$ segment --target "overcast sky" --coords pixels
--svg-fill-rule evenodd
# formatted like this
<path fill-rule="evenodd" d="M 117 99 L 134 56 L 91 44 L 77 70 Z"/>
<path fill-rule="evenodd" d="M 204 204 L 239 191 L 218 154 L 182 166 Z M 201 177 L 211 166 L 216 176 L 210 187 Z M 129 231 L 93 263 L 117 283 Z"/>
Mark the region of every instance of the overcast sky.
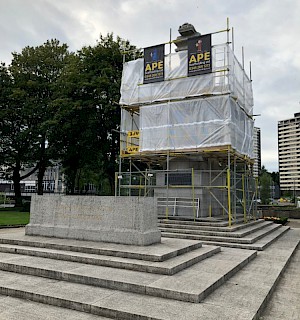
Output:
<path fill-rule="evenodd" d="M 169 41 L 170 27 L 174 40 L 178 35 L 178 27 L 185 22 L 193 24 L 200 33 L 205 34 L 226 28 L 226 17 L 230 18 L 230 26 L 234 26 L 235 53 L 241 61 L 242 45 L 245 51 L 245 65 L 248 66 L 251 59 L 254 99 L 254 114 L 261 114 L 256 119 L 255 125 L 261 128 L 262 142 L 262 163 L 270 171 L 278 171 L 277 138 L 277 121 L 290 118 L 300 109 L 300 0 L 148 0 L 0 0 L 0 61 L 10 64 L 12 56 L 10 52 L 20 52 L 26 46 L 37 46 L 52 38 L 56 38 L 69 45 L 71 51 L 79 50 L 85 45 L 94 45 L 100 34 L 106 35 L 111 32 L 139 47 L 145 47 Z"/>

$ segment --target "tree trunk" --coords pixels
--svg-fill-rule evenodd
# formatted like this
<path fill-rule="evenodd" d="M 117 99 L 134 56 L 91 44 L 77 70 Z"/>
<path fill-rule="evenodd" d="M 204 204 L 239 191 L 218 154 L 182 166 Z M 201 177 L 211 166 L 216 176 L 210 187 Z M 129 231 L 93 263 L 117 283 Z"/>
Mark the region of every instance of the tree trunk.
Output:
<path fill-rule="evenodd" d="M 37 178 L 38 176 L 37 190 L 37 194 L 39 195 L 43 195 L 43 182 L 44 174 L 46 170 L 46 162 L 45 157 L 46 145 L 45 136 L 43 136 L 41 140 L 41 147 L 40 151 L 41 151 L 40 155 L 40 159 L 38 165 L 38 173 Z"/>
<path fill-rule="evenodd" d="M 37 174 L 38 179 L 37 192 L 38 195 L 43 195 L 43 182 L 44 174 L 46 170 L 45 160 L 41 160 L 40 164 L 39 162 L 38 176 Z"/>
<path fill-rule="evenodd" d="M 21 207 L 22 205 L 21 187 L 20 182 L 20 167 L 21 169 L 20 162 L 18 161 L 16 161 L 16 166 L 14 167 L 13 174 L 13 179 L 15 198 L 15 207 Z"/>
<path fill-rule="evenodd" d="M 66 173 L 67 189 L 67 194 L 74 195 L 75 193 L 75 189 L 76 177 L 77 169 L 70 168 L 64 173 Z"/>

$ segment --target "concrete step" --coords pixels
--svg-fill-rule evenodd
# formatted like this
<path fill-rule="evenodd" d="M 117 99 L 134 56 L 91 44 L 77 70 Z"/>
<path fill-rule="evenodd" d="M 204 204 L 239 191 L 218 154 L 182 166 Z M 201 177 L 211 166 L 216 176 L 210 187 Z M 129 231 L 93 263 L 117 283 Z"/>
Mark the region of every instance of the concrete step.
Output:
<path fill-rule="evenodd" d="M 242 309 L 246 309 L 249 315 L 246 319 L 259 319 L 259 318 L 271 297 L 279 281 L 284 273 L 299 245 L 300 235 L 299 230 L 291 230 L 282 236 L 279 240 L 262 252 L 259 252 L 257 258 L 245 267 L 240 273 L 235 275 L 223 286 L 218 289 L 204 301 L 212 306 L 219 305 L 226 305 L 230 316 L 235 319 L 234 312 L 231 310 L 237 306 Z M 292 319 L 285 317 L 281 317 L 281 319 Z"/>
<path fill-rule="evenodd" d="M 201 230 L 212 231 L 234 232 L 241 229 L 255 225 L 265 222 L 265 220 L 263 219 L 259 219 L 250 221 L 246 223 L 245 224 L 243 220 L 238 224 L 233 224 L 230 228 L 228 225 L 228 221 L 225 226 L 212 225 L 208 225 L 198 224 L 196 220 L 196 222 L 192 221 L 178 220 L 169 220 L 163 219 L 165 220 L 159 220 L 158 222 L 158 226 L 167 225 L 171 227 L 177 228 L 177 226 L 181 226 L 181 227 L 185 226 L 197 229 L 201 228 Z"/>
<path fill-rule="evenodd" d="M 0 244 L 0 252 L 32 256 L 66 261 L 83 263 L 91 265 L 95 265 L 130 270 L 168 275 L 172 275 L 221 251 L 220 247 L 212 246 L 204 246 L 199 248 L 161 262 L 155 262 L 144 260 L 132 259 L 126 258 L 92 254 L 59 250 L 12 245 Z"/>
<path fill-rule="evenodd" d="M 300 283 L 300 273 L 299 269 L 300 259 L 300 248 L 298 245 L 297 249 L 285 271 L 281 276 L 277 286 L 276 287 L 266 308 L 263 312 L 260 320 L 271 320 L 294 319 L 300 319 L 300 305 L 299 301 Z"/>
<path fill-rule="evenodd" d="M 232 228 L 216 227 L 212 230 L 202 229 L 205 227 L 189 225 L 169 224 L 159 224 L 159 229 L 162 231 L 166 231 L 170 230 L 170 232 L 179 232 L 175 230 L 182 230 L 182 233 L 191 233 L 200 235 L 211 236 L 232 237 L 241 238 L 266 227 L 273 224 L 273 222 L 260 221 L 259 223 L 249 224 L 243 224 L 243 228 L 239 228 L 234 230 L 230 229 Z M 214 227 L 209 227 L 212 229 Z"/>
<path fill-rule="evenodd" d="M 163 237 L 177 238 L 203 241 L 213 241 L 221 243 L 225 242 L 227 243 L 250 244 L 255 242 L 272 232 L 281 227 L 282 226 L 274 223 L 271 223 L 262 229 L 254 232 L 243 238 L 216 236 L 210 236 L 202 235 L 198 233 L 194 230 L 172 229 L 162 228 L 160 229 Z"/>
<path fill-rule="evenodd" d="M 262 251 L 272 244 L 275 241 L 288 231 L 291 228 L 287 226 L 282 226 L 271 233 L 260 239 L 254 243 L 252 244 L 248 244 L 230 243 L 214 241 L 202 241 L 202 243 L 204 243 L 214 245 L 218 245 L 224 247 L 230 247 L 235 248 L 246 249 Z"/>
<path fill-rule="evenodd" d="M 0 319 L 3 320 L 42 320 L 40 319 L 55 320 L 61 319 L 68 320 L 93 320 L 110 319 L 108 318 L 90 314 L 46 304 L 31 301 L 2 295 L 0 298 L 0 308 L 1 312 Z"/>
<path fill-rule="evenodd" d="M 137 293 L 190 302 L 199 302 L 208 294 L 239 270 L 256 256 L 256 251 L 241 250 L 234 260 L 231 254 L 225 250 L 172 276 L 145 273 L 138 271 L 126 270 L 107 267 L 90 265 L 43 258 L 5 253 L 0 253 L 0 270 L 13 272 L 25 275 L 32 275 L 57 280 L 62 280 L 75 283 L 83 284 L 87 284 L 103 288 Z M 215 266 L 221 263 L 223 264 L 222 268 Z M 199 274 L 201 274 L 201 280 L 199 283 Z M 210 270 L 214 270 L 213 274 Z"/>
<path fill-rule="evenodd" d="M 191 224 L 201 226 L 210 227 L 228 227 L 228 218 L 224 217 L 216 218 L 215 217 L 209 218 L 197 218 L 195 219 L 191 217 L 176 217 L 170 216 L 167 218 L 164 216 L 159 216 L 158 219 L 158 223 L 162 223 L 166 222 L 176 224 Z M 234 223 L 236 224 L 240 224 L 244 223 L 244 218 L 239 216 L 235 221 Z"/>
<path fill-rule="evenodd" d="M 271 295 L 294 252 L 299 242 L 300 234 L 291 230 L 262 252 L 258 253 L 257 258 L 253 260 L 221 286 L 209 295 L 200 303 L 191 303 L 144 295 L 101 288 L 85 285 L 30 276 L 26 276 L 9 272 L 0 271 L 0 294 L 46 303 L 115 319 L 138 319 L 147 320 L 151 319 L 168 320 L 213 320 L 217 319 L 224 320 L 234 319 L 239 320 L 253 320 L 258 319 Z M 207 271 L 213 273 L 223 268 L 222 261 L 215 261 L 214 267 L 208 266 Z M 227 248 L 223 248 L 232 258 L 236 257 L 236 253 L 242 251 L 247 252 L 249 251 Z M 198 276 L 196 284 L 202 281 L 201 273 L 195 270 Z"/>
<path fill-rule="evenodd" d="M 176 239 L 162 239 L 161 243 L 159 243 L 149 246 L 145 246 L 125 245 L 110 243 L 87 241 L 74 240 L 68 239 L 52 238 L 33 236 L 26 236 L 24 233 L 24 228 L 13 229 L 13 232 L 3 230 L 0 234 L 0 244 L 5 244 L 43 248 L 93 254 L 110 256 L 158 262 L 164 261 L 177 256 L 201 247 L 201 242 L 193 240 L 184 241 Z"/>
<path fill-rule="evenodd" d="M 93 287 L 98 287 L 98 292 L 112 294 L 112 290 L 123 291 L 145 295 L 160 297 L 174 300 L 198 303 L 256 257 L 256 251 L 242 250 L 235 249 L 236 256 L 232 256 L 232 249 L 224 249 L 220 253 L 192 266 L 191 267 L 172 276 L 164 276 L 124 270 L 119 270 L 96 266 L 80 265 L 76 263 L 69 263 L 32 257 L 15 257 L 11 254 L 1 253 L 0 271 L 0 293 L 16 297 L 21 297 L 38 302 L 43 302 L 35 298 L 31 299 L 33 295 L 42 295 L 46 303 L 61 297 L 63 286 L 65 291 L 64 300 L 69 301 L 74 301 L 66 288 L 71 287 L 75 289 L 79 297 L 86 289 L 96 292 L 94 288 L 89 288 L 87 284 Z M 59 301 L 54 304 L 59 305 Z"/>
<path fill-rule="evenodd" d="M 82 319 L 89 319 L 87 315 L 94 319 L 93 315 L 115 319 L 170 320 L 213 320 L 217 319 L 224 320 L 234 319 L 239 320 L 253 320 L 258 318 L 274 290 L 299 242 L 300 236 L 299 230 L 290 230 L 263 251 L 257 253 L 257 258 L 252 260 L 209 294 L 199 303 L 192 303 L 148 295 L 97 287 L 92 285 L 81 284 L 10 272 L 0 271 L 0 292 L 3 298 L 0 297 L 1 314 L 0 318 L 8 320 L 23 319 L 27 320 L 27 314 L 23 317 L 10 317 L 9 311 L 7 319 L 2 317 L 3 311 L 6 316 L 7 305 L 4 299 L 12 299 L 8 296 L 31 300 L 25 302 L 33 305 L 31 312 L 32 316 L 31 320 L 38 320 L 43 318 L 52 319 L 46 308 L 42 318 L 39 313 L 34 318 L 34 309 L 38 302 L 50 305 L 48 310 L 52 311 L 53 306 L 64 307 L 55 309 L 60 310 L 56 319 L 63 317 L 66 313 L 64 308 L 82 311 Z M 196 291 L 193 287 L 199 287 L 205 283 L 210 276 L 214 277 L 216 273 L 224 273 L 230 269 L 230 264 L 235 260 L 241 260 L 240 254 L 250 252 L 246 250 L 240 250 L 232 248 L 222 248 L 222 252 L 172 276 L 163 276 L 159 282 L 152 282 L 154 287 L 165 286 L 164 278 L 173 279 L 172 290 L 179 286 L 178 275 L 191 292 Z M 56 266 L 56 261 L 50 260 L 47 264 L 48 268 L 54 270 Z M 198 269 L 204 262 L 208 262 L 205 269 Z M 190 279 L 188 273 L 193 267 L 194 271 Z M 71 318 L 74 311 L 70 310 L 70 319 L 77 319 L 77 317 Z M 14 263 L 14 259 L 9 259 L 8 263 Z M 27 259 L 36 257 L 23 257 Z M 167 288 L 172 285 L 167 283 Z M 222 254 L 226 253 L 227 258 Z"/>

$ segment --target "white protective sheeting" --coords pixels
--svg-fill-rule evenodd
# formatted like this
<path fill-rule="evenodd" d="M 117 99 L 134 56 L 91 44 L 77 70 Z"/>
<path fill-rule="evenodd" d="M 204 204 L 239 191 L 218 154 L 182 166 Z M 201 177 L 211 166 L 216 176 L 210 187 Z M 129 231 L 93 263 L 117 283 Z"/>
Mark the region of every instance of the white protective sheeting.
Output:
<path fill-rule="evenodd" d="M 121 120 L 120 133 L 121 131 L 120 140 L 120 146 L 121 150 L 125 150 L 128 145 L 127 133 L 130 131 L 139 130 L 139 121 L 140 119 L 139 114 L 133 113 L 131 113 L 123 109 L 121 109 Z M 138 139 L 131 139 L 130 143 L 139 144 Z"/>
<path fill-rule="evenodd" d="M 234 99 L 227 95 L 186 101 L 174 102 L 145 106 L 140 108 L 140 152 L 147 151 L 172 150 L 180 150 L 230 145 L 237 151 L 252 158 L 253 157 L 252 146 L 253 122 L 238 105 Z"/>
<path fill-rule="evenodd" d="M 139 105 L 171 100 L 208 95 L 230 94 L 236 97 L 240 104 L 248 114 L 252 114 L 253 103 L 251 82 L 238 62 L 230 48 L 227 44 L 212 46 L 213 65 L 212 68 L 212 73 L 202 75 L 187 77 L 187 51 L 176 52 L 165 56 L 165 81 L 147 84 L 143 84 L 143 71 L 144 63 L 143 59 L 139 59 L 125 63 L 123 69 L 120 105 Z"/>

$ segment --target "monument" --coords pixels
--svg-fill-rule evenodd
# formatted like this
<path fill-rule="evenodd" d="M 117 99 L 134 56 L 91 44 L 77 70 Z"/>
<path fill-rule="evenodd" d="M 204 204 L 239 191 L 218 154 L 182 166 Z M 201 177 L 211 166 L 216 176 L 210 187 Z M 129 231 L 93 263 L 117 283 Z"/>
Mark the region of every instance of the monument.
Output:
<path fill-rule="evenodd" d="M 145 246 L 160 242 L 161 236 L 157 226 L 157 207 L 154 199 L 150 198 L 101 196 L 76 196 L 54 195 L 33 195 L 31 201 L 30 222 L 26 227 L 25 234 L 28 235 L 75 239 L 80 240 L 98 241 Z"/>

